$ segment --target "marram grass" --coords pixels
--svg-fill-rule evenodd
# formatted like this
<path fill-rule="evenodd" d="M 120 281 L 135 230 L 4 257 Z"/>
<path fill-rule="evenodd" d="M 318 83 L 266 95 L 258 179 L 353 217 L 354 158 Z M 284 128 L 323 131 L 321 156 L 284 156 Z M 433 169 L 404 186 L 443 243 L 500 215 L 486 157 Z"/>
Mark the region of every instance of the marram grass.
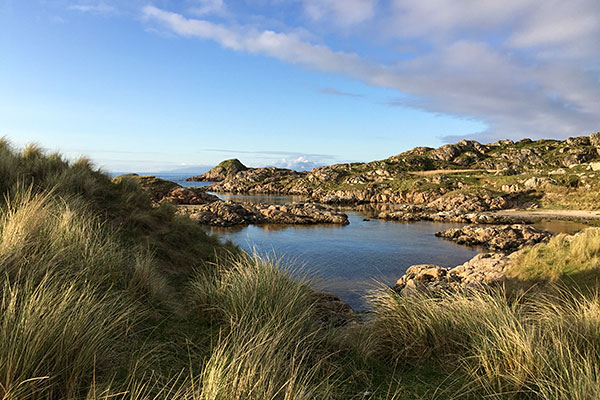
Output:
<path fill-rule="evenodd" d="M 374 354 L 403 365 L 405 369 L 432 363 L 439 365 L 450 373 L 458 373 L 469 377 L 468 381 L 456 394 L 477 394 L 486 398 L 565 399 L 596 399 L 600 394 L 600 297 L 576 294 L 564 291 L 553 295 L 540 294 L 508 300 L 503 291 L 454 293 L 434 296 L 422 293 L 402 296 L 386 290 L 374 298 L 375 315 L 368 327 L 373 338 L 371 344 Z"/>
<path fill-rule="evenodd" d="M 112 180 L 83 160 L 72 164 L 32 146 L 18 154 L 5 142 L 0 143 L 0 321 L 0 399 L 174 400 L 401 399 L 561 399 L 590 400 L 600 398 L 600 300 L 593 290 L 581 294 L 563 289 L 548 293 L 536 291 L 516 298 L 501 291 L 400 295 L 383 286 L 372 298 L 372 310 L 364 316 L 364 322 L 334 328 L 319 321 L 309 281 L 291 273 L 276 261 L 243 254 L 221 245 L 186 217 L 177 217 L 167 204 L 155 209 L 134 181 L 125 178 Z M 517 276 L 542 278 L 559 282 L 583 272 L 594 273 L 598 262 L 598 232 L 590 230 L 571 240 L 561 236 L 524 254 Z"/>

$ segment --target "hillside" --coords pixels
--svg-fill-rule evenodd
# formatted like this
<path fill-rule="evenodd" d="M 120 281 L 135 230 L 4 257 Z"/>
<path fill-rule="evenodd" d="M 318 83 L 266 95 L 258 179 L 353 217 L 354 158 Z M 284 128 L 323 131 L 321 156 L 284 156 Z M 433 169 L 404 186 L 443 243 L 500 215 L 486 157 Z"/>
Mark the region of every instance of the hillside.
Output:
<path fill-rule="evenodd" d="M 443 146 L 436 149 L 421 147 L 396 155 L 384 160 L 365 163 L 340 164 L 317 168 L 309 172 L 298 172 L 284 169 L 268 168 L 249 169 L 241 171 L 210 187 L 210 190 L 218 192 L 304 195 L 320 202 L 331 203 L 380 203 L 425 204 L 438 200 L 451 203 L 453 197 L 466 195 L 479 198 L 503 198 L 504 207 L 525 206 L 579 208 L 597 209 L 600 205 L 596 195 L 599 189 L 600 149 L 600 132 L 589 136 L 570 138 L 564 141 L 552 140 L 533 141 L 526 139 L 516 142 L 505 140 L 486 145 L 473 141 L 464 140 L 456 144 Z"/>
<path fill-rule="evenodd" d="M 192 177 L 185 179 L 188 181 L 201 181 L 216 182 L 224 180 L 230 177 L 234 176 L 239 172 L 249 169 L 244 165 L 237 159 L 230 159 L 221 162 L 216 166 L 208 171 L 204 174 Z"/>

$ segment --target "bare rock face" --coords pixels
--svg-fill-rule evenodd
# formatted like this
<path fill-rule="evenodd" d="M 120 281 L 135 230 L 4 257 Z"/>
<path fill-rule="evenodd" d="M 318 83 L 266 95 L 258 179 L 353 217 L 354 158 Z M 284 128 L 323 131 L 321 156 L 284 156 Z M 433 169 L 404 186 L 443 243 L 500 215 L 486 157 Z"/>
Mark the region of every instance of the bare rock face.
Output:
<path fill-rule="evenodd" d="M 589 136 L 590 144 L 593 146 L 600 148 L 600 132 L 592 134 Z"/>
<path fill-rule="evenodd" d="M 348 224 L 348 216 L 331 208 L 313 203 L 294 203 L 286 205 L 278 205 L 229 202 L 218 201 L 213 203 L 196 206 L 181 207 L 178 212 L 188 215 L 202 224 L 225 227 L 229 226 L 254 224 Z"/>
<path fill-rule="evenodd" d="M 179 207 L 178 212 L 186 215 L 202 224 L 225 227 L 229 226 L 253 224 L 265 222 L 252 206 L 248 203 L 240 203 L 219 201 L 208 204 L 198 206 L 184 207 Z"/>
<path fill-rule="evenodd" d="M 431 156 L 436 159 L 444 161 L 452 161 L 462 155 L 467 154 L 467 158 L 471 159 L 472 161 L 476 161 L 484 155 L 489 149 L 489 147 L 472 140 L 462 140 L 455 144 L 444 145 L 432 151 Z M 465 162 L 459 162 L 458 165 L 465 165 Z"/>
<path fill-rule="evenodd" d="M 446 268 L 435 265 L 426 264 L 420 265 L 414 265 L 408 268 L 405 274 L 396 283 L 394 290 L 403 293 L 409 293 L 414 290 L 443 291 L 460 290 L 466 288 L 482 288 L 486 286 L 500 283 L 504 281 L 506 271 L 511 264 L 513 256 L 500 253 L 484 253 L 476 256 L 467 262 L 459 266 L 452 268 Z"/>
<path fill-rule="evenodd" d="M 509 204 L 506 198 L 498 196 L 499 197 L 492 197 L 488 195 L 478 196 L 480 195 L 457 194 L 457 195 L 446 197 L 441 197 L 429 204 L 428 207 L 433 210 L 442 211 L 459 210 L 463 212 L 472 212 L 494 210 L 498 210 L 508 208 Z"/>
<path fill-rule="evenodd" d="M 548 240 L 553 234 L 547 231 L 542 231 L 526 225 L 516 224 L 514 225 L 497 225 L 475 226 L 470 225 L 460 228 L 454 228 L 436 233 L 436 236 L 449 240 L 455 241 L 459 244 L 471 246 L 482 246 L 495 251 L 512 251 L 527 246 Z"/>
<path fill-rule="evenodd" d="M 271 167 L 266 168 L 253 168 L 242 171 L 216 184 L 211 186 L 211 190 L 216 192 L 229 193 L 284 194 L 306 194 L 310 192 L 305 189 L 303 182 L 298 182 L 299 179 L 305 177 L 306 173 L 294 171 L 294 170 Z M 295 184 L 299 189 L 294 190 Z"/>

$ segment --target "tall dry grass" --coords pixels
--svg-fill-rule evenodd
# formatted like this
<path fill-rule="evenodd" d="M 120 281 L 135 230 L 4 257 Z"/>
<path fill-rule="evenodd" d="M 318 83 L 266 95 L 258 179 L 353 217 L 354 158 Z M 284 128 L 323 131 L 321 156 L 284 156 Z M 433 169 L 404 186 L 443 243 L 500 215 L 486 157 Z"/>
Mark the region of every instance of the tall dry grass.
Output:
<path fill-rule="evenodd" d="M 143 313 L 143 308 L 132 294 L 141 295 L 157 301 L 162 295 L 163 279 L 147 270 L 152 261 L 147 253 L 132 254 L 119 245 L 113 232 L 97 220 L 86 216 L 72 204 L 57 200 L 49 195 L 35 195 L 29 190 L 21 190 L 8 199 L 0 217 L 0 396 L 7 399 L 40 398 L 76 398 L 90 385 L 93 375 L 112 369 L 115 361 L 123 362 L 120 351 L 128 340 L 128 332 Z"/>
<path fill-rule="evenodd" d="M 563 291 L 556 295 L 538 293 L 532 298 L 524 297 L 509 300 L 502 292 L 477 292 L 449 293 L 435 296 L 425 293 L 402 295 L 389 291 L 383 291 L 374 298 L 375 314 L 371 325 L 371 349 L 374 355 L 409 368 L 426 364 L 438 365 L 450 373 L 469 376 L 471 381 L 455 391 L 456 395 L 492 398 L 577 399 L 596 399 L 600 394 L 600 298 Z"/>
<path fill-rule="evenodd" d="M 562 234 L 555 236 L 547 243 L 542 243 L 525 250 L 520 255 L 515 261 L 513 266 L 508 272 L 510 276 L 522 280 L 547 280 L 553 282 L 562 281 L 566 283 L 570 283 L 595 286 L 600 272 L 600 228 L 589 228 L 574 236 Z"/>
<path fill-rule="evenodd" d="M 200 386 L 199 399 L 207 400 L 228 399 L 297 399 L 332 398 L 334 383 L 331 361 L 332 351 L 324 345 L 325 334 L 318 323 L 308 282 L 300 278 L 293 280 L 277 263 L 254 255 L 235 259 L 226 267 L 217 267 L 210 277 L 200 273 L 193 283 L 192 296 L 197 312 L 207 312 L 220 322 L 220 330 L 211 354 L 200 374 Z"/>

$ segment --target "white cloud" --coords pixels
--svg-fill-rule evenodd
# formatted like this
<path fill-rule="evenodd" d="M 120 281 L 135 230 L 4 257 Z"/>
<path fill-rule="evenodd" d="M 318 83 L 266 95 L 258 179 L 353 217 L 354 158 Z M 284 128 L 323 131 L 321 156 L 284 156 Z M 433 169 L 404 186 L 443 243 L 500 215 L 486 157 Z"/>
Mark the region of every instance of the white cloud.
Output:
<path fill-rule="evenodd" d="M 232 50 L 264 55 L 317 70 L 342 74 L 372 85 L 395 89 L 410 95 L 411 101 L 402 103 L 434 112 L 450 114 L 482 120 L 490 127 L 484 134 L 485 138 L 556 137 L 579 135 L 598 130 L 600 123 L 600 83 L 598 66 L 600 61 L 599 37 L 600 21 L 595 25 L 586 22 L 585 15 L 595 22 L 600 16 L 599 3 L 594 0 L 573 0 L 571 8 L 556 0 L 508 0 L 501 2 L 494 0 L 458 0 L 454 1 L 424 0 L 395 0 L 389 15 L 375 18 L 374 25 L 387 20 L 387 31 L 402 39 L 416 38 L 428 44 L 412 58 L 401 58 L 396 62 L 381 64 L 362 58 L 356 53 L 335 51 L 322 44 L 315 44 L 295 34 L 220 24 L 198 19 L 192 19 L 151 6 L 143 8 L 145 17 L 182 36 L 213 40 Z M 544 5 L 555 6 L 556 10 L 546 9 Z M 552 26 L 562 34 L 553 34 Z"/>
<path fill-rule="evenodd" d="M 195 5 L 190 8 L 190 12 L 195 15 L 199 16 L 212 15 L 222 15 L 226 14 L 226 6 L 224 0 L 197 0 Z"/>
<path fill-rule="evenodd" d="M 298 171 L 309 171 L 313 169 L 325 165 L 322 163 L 311 161 L 305 157 L 301 156 L 295 159 L 288 159 L 284 158 L 278 161 L 273 163 L 272 165 L 280 168 L 285 168 L 292 169 Z"/>
<path fill-rule="evenodd" d="M 104 3 L 86 4 L 82 4 L 70 5 L 67 9 L 81 12 L 99 14 L 112 14 L 118 10 L 113 6 Z"/>
<path fill-rule="evenodd" d="M 325 46 L 312 44 L 304 41 L 297 35 L 293 33 L 278 33 L 270 30 L 260 31 L 253 28 L 234 28 L 204 20 L 189 19 L 179 14 L 162 10 L 153 6 L 145 6 L 143 12 L 145 17 L 161 23 L 176 33 L 183 36 L 214 40 L 224 47 L 240 51 L 271 56 L 284 61 L 303 65 L 320 70 L 338 72 L 342 69 L 350 73 L 354 69 L 360 68 L 362 64 L 357 55 L 340 52 L 335 52 Z"/>
<path fill-rule="evenodd" d="M 359 23 L 367 20 L 373 17 L 378 0 L 304 0 L 304 9 L 306 14 L 312 19 L 316 21 L 326 20 L 327 22 L 331 22 L 343 25 L 349 25 Z"/>

